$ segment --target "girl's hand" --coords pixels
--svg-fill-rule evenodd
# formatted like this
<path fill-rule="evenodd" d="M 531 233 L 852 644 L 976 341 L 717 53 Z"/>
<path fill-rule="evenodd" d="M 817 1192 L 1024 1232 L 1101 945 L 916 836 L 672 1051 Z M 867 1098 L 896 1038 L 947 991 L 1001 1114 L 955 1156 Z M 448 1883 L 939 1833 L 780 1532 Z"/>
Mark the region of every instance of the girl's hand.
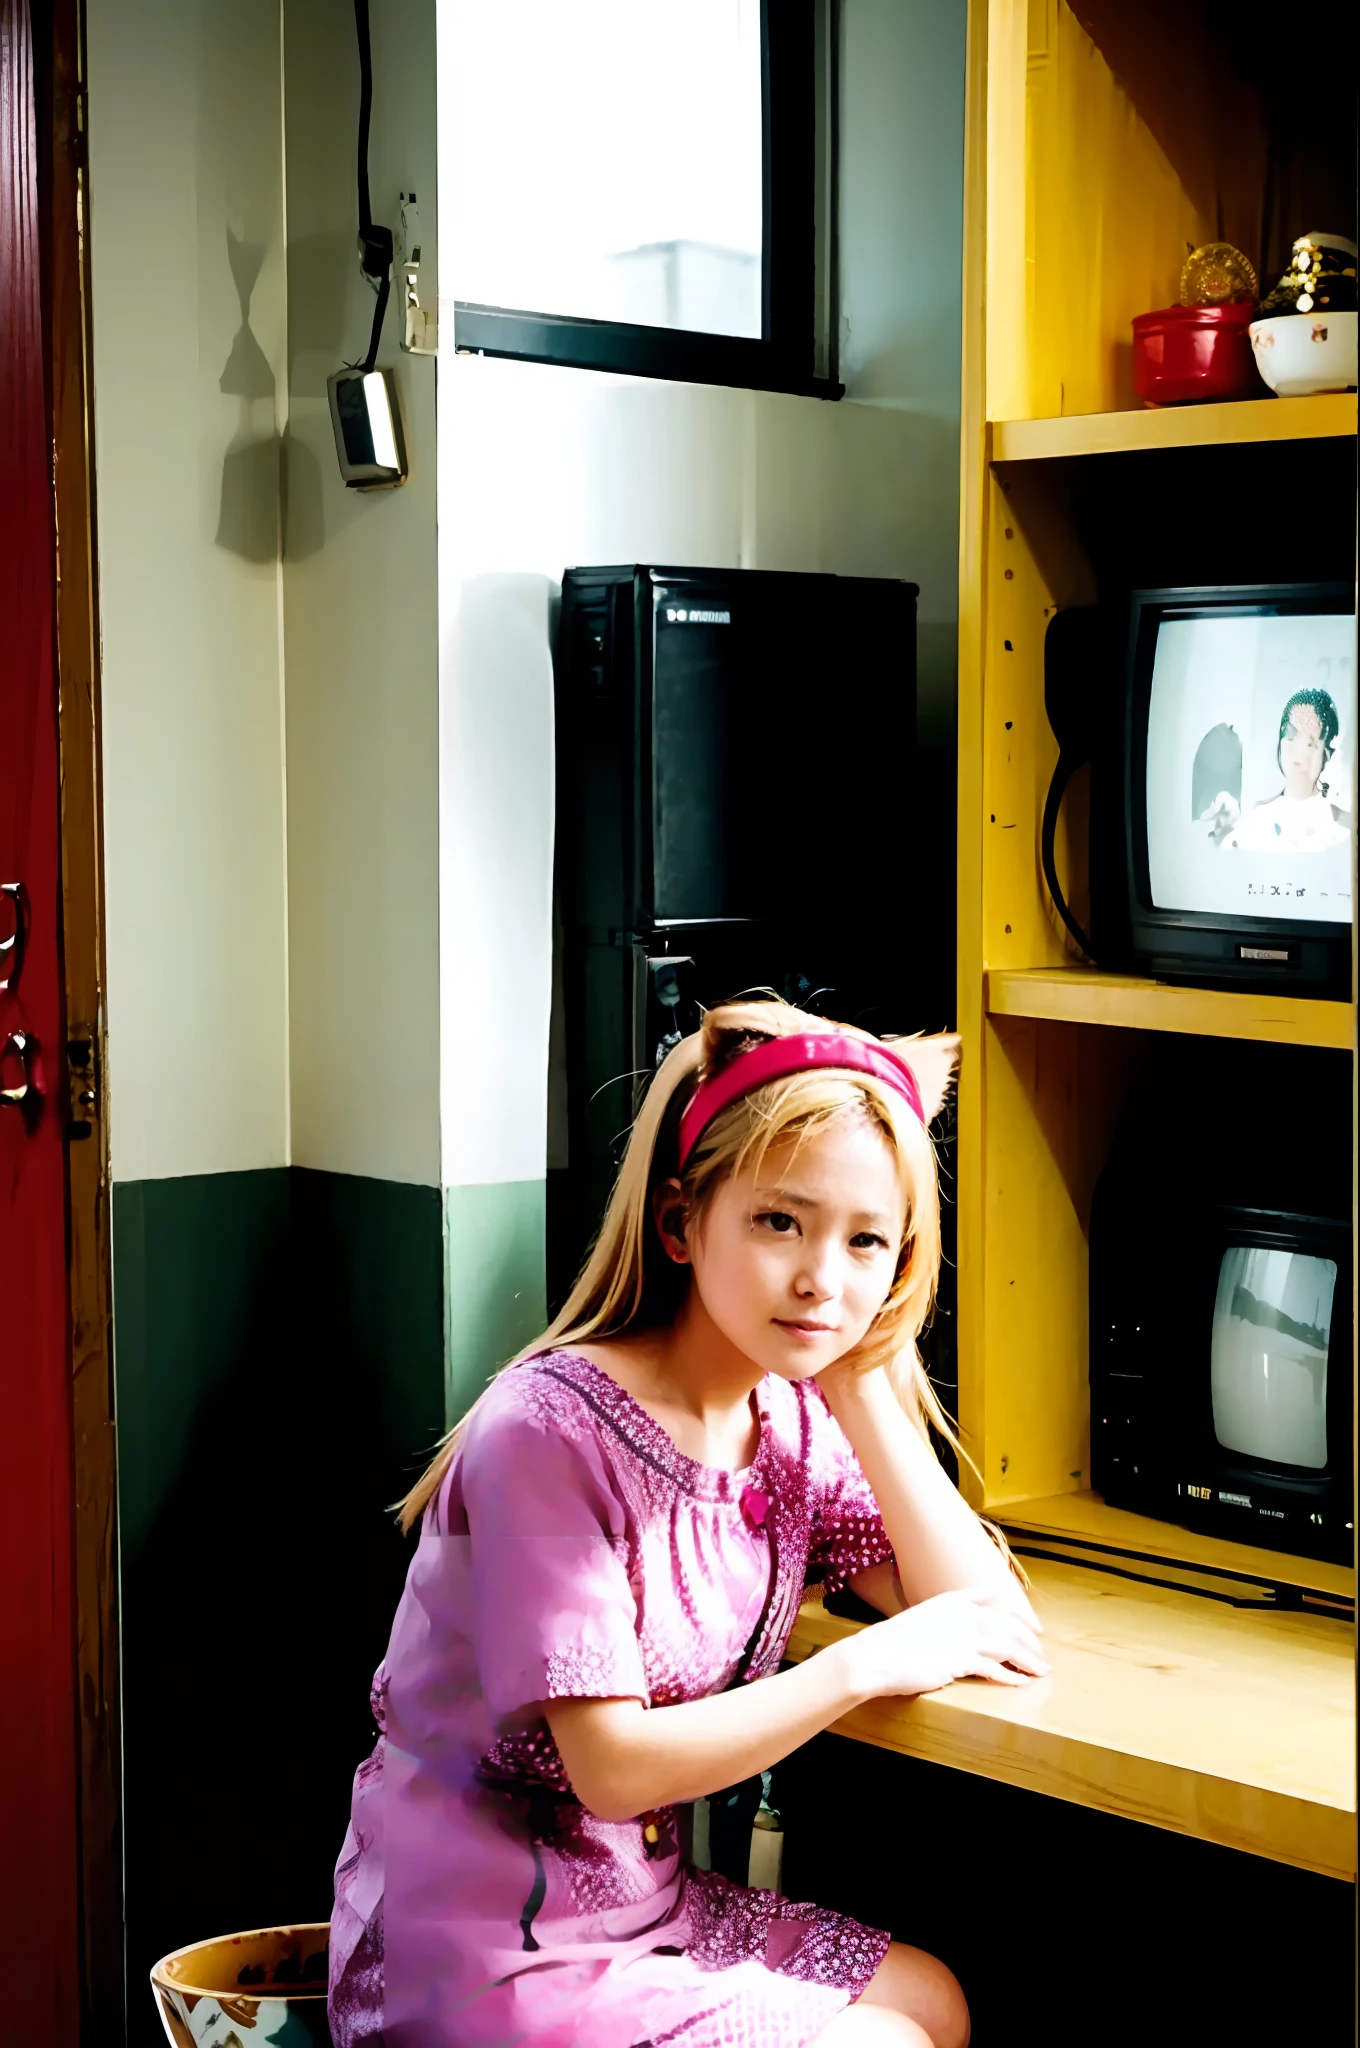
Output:
<path fill-rule="evenodd" d="M 856 1359 L 855 1353 L 851 1352 L 822 1368 L 815 1376 L 817 1384 L 833 1408 L 836 1394 L 844 1387 L 852 1388 L 870 1378 L 885 1378 L 881 1364 L 866 1365 Z"/>
<path fill-rule="evenodd" d="M 994 1588 L 989 1589 L 1001 1606 L 1017 1616 L 1036 1634 L 1042 1633 L 1042 1626 L 1035 1611 L 1018 1579 L 1010 1574 Z"/>
<path fill-rule="evenodd" d="M 856 1685 L 866 1697 L 913 1696 L 937 1689 L 963 1678 L 976 1677 L 1017 1686 L 1052 1670 L 1042 1655 L 1035 1630 L 996 1587 L 942 1593 L 864 1630 L 841 1645 L 852 1668 Z"/>

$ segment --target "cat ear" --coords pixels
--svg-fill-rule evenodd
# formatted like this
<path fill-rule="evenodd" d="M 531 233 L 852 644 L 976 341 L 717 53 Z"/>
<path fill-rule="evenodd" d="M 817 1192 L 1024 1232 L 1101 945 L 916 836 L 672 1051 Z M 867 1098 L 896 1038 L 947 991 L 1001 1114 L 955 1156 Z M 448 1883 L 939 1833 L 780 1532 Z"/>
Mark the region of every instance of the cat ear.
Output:
<path fill-rule="evenodd" d="M 961 1038 L 952 1032 L 927 1036 L 915 1036 L 889 1041 L 910 1066 L 917 1082 L 927 1125 L 933 1123 L 945 1104 L 956 1077 L 961 1048 Z"/>

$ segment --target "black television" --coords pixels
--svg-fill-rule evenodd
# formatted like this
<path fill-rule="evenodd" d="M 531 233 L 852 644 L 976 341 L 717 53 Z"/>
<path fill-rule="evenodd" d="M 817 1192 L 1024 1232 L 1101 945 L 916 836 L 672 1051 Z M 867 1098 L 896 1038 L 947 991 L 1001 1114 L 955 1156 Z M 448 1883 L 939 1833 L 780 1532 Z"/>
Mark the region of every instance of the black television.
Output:
<path fill-rule="evenodd" d="M 1132 592 L 1125 623 L 1100 613 L 1086 633 L 1063 638 L 1063 614 L 1050 626 L 1051 668 L 1075 652 L 1082 687 L 1091 693 L 1091 955 L 1100 963 L 1170 982 L 1350 998 L 1356 767 L 1355 585 L 1296 584 L 1148 589 Z M 1051 819 L 1044 839 L 1051 887 Z"/>
<path fill-rule="evenodd" d="M 1262 1547 L 1341 1562 L 1353 1559 L 1353 1351 L 1349 1061 L 1335 1053 L 1221 1045 L 1169 1057 L 1125 1121 L 1094 1194 L 1089 1235 L 1091 1477 L 1106 1503 Z"/>

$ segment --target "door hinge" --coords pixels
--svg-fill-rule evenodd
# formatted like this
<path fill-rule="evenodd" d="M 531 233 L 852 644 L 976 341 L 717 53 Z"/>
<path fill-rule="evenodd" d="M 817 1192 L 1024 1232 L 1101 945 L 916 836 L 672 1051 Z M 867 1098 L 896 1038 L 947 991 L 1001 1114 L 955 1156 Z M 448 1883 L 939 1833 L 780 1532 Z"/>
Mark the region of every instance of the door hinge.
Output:
<path fill-rule="evenodd" d="M 99 1084 L 97 1046 L 93 1032 L 78 1026 L 67 1042 L 67 1064 L 69 1095 L 68 1138 L 73 1141 L 88 1139 L 92 1135 L 99 1112 Z"/>

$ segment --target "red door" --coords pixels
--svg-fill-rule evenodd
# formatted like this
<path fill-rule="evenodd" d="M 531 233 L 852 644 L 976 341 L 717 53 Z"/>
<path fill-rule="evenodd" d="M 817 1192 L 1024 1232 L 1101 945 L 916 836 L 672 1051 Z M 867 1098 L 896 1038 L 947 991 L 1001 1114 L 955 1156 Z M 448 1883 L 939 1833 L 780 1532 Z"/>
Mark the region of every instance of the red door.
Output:
<path fill-rule="evenodd" d="M 73 2048 L 79 2011 L 73 1559 L 64 1121 L 54 1089 L 64 1074 L 60 943 L 58 730 L 54 656 L 55 545 L 48 418 L 33 40 L 28 0 L 0 0 L 0 1843 L 6 1869 L 0 1895 L 0 2037 L 37 2048 Z"/>

